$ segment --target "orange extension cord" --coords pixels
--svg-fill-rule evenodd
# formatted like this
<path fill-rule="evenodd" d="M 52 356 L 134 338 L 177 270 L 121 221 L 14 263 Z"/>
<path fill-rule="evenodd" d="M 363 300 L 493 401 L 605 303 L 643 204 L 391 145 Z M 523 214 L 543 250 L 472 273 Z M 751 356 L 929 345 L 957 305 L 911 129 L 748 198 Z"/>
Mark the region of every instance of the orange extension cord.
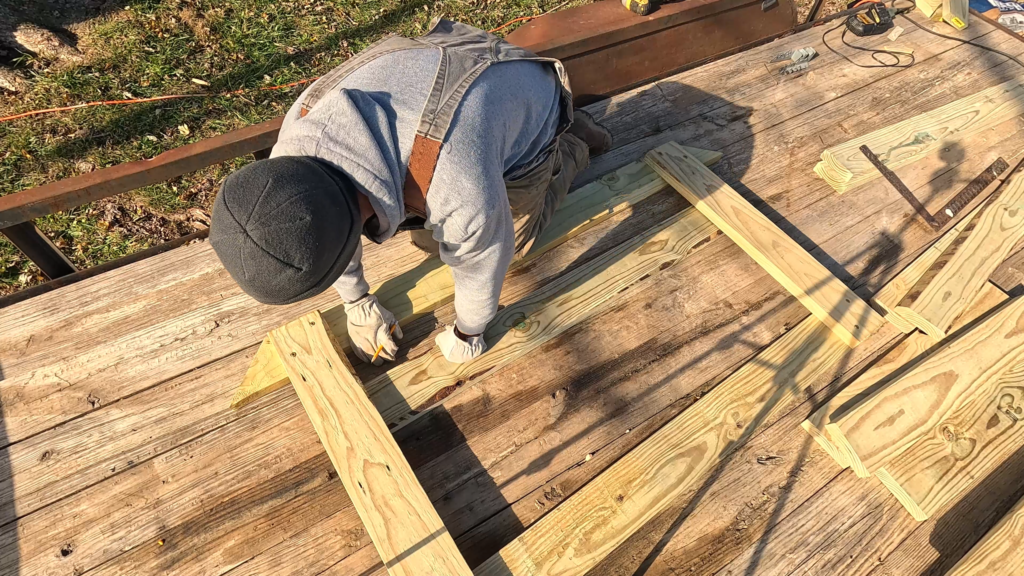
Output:
<path fill-rule="evenodd" d="M 238 90 L 213 94 L 189 94 L 167 95 L 147 98 L 88 102 L 69 106 L 35 110 L 7 116 L 0 117 L 0 123 L 27 117 L 97 106 L 136 104 L 140 103 L 187 98 L 197 98 L 216 97 L 240 94 L 251 89 L 240 89 Z M 315 81 L 319 77 L 316 77 L 271 87 L 260 87 L 259 91 L 275 90 L 293 87 Z M 517 18 L 489 31 L 489 33 L 494 33 L 518 22 L 529 21 L 540 16 L 526 16 Z M 559 6 L 550 11 L 557 10 Z"/>

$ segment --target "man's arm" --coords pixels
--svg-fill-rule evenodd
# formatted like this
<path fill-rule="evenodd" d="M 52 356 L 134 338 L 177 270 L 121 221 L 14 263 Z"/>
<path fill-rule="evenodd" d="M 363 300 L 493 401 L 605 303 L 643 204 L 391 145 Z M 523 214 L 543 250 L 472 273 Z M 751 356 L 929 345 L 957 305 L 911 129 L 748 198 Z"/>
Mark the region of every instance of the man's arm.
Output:
<path fill-rule="evenodd" d="M 488 202 L 491 206 L 465 224 L 470 228 L 465 234 L 445 234 L 462 238 L 460 242 L 441 242 L 440 252 L 442 260 L 451 267 L 455 285 L 455 307 L 457 316 L 456 325 L 459 331 L 469 336 L 482 334 L 496 313 L 504 278 L 512 259 L 514 250 L 514 236 L 511 212 L 506 200 L 503 207 L 497 202 Z M 496 198 L 505 198 L 504 194 L 495 194 Z M 500 186 L 505 187 L 502 180 Z"/>
<path fill-rule="evenodd" d="M 395 359 L 398 349 L 396 341 L 402 338 L 402 331 L 392 313 L 382 307 L 375 296 L 369 294 L 369 286 L 364 276 L 361 263 L 362 249 L 360 244 L 342 275 L 333 285 L 345 302 L 348 335 L 355 355 L 363 361 L 380 365 L 386 360 L 390 361 Z"/>
<path fill-rule="evenodd" d="M 345 302 L 353 302 L 360 299 L 369 292 L 369 285 L 365 279 L 361 262 L 362 250 L 361 241 L 354 253 L 350 262 L 340 277 L 335 282 L 333 286 Z"/>

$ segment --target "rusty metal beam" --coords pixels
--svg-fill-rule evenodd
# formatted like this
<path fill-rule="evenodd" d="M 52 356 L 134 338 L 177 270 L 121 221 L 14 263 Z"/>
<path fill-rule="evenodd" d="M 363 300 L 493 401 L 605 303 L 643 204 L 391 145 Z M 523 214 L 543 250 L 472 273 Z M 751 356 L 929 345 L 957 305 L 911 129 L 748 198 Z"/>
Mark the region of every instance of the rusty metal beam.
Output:
<path fill-rule="evenodd" d="M 23 222 L 1 229 L 0 232 L 5 236 L 27 256 L 51 280 L 66 276 L 77 271 L 71 261 L 31 222 Z"/>
<path fill-rule="evenodd" d="M 278 118 L 168 151 L 153 158 L 119 165 L 0 197 L 0 228 L 5 228 L 56 212 L 66 210 L 100 199 L 164 181 L 224 161 L 271 147 L 276 141 L 282 118 Z"/>
<path fill-rule="evenodd" d="M 781 0 L 775 8 L 762 13 L 761 0 L 690 0 L 662 5 L 648 16 L 641 17 L 624 10 L 619 0 L 604 0 L 597 3 L 549 14 L 528 23 L 508 36 L 508 40 L 542 55 L 561 59 L 570 77 L 576 104 L 582 106 L 642 84 L 671 75 L 693 64 L 788 31 L 796 24 L 796 11 L 792 0 Z"/>

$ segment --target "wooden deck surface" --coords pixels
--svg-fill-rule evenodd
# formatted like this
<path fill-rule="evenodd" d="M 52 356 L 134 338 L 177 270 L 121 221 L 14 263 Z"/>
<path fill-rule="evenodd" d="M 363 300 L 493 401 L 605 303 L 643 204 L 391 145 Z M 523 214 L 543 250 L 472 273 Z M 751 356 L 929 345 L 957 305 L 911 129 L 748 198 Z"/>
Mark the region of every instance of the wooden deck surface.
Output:
<path fill-rule="evenodd" d="M 6 576 L 175 574 L 380 576 L 386 573 L 293 390 L 287 387 L 235 412 L 227 405 L 265 333 L 310 310 L 338 303 L 332 291 L 297 305 L 268 308 L 243 295 L 220 266 L 208 244 L 199 242 L 0 310 L 0 573 Z M 470 566 L 476 566 L 809 313 L 727 237 L 718 236 L 602 303 L 599 310 L 507 366 L 460 381 L 455 391 L 397 431 L 396 438 Z M 616 135 L 616 149 L 595 159 L 577 185 L 612 171 L 670 140 L 725 153 L 715 171 L 863 297 L 868 297 L 925 247 L 934 234 L 882 178 L 839 196 L 812 172 L 821 150 L 1024 74 L 1005 58 L 906 26 L 898 45 L 914 48 L 918 63 L 909 69 L 857 68 L 826 50 L 817 28 L 669 78 L 589 107 Z M 1024 453 L 931 521 L 916 523 L 876 480 L 858 480 L 824 454 L 798 424 L 842 385 L 840 380 L 768 411 L 772 416 L 735 425 L 753 435 L 747 443 L 595 569 L 597 575 L 940 574 L 951 567 L 1024 493 Z M 688 205 L 668 187 L 515 271 L 507 280 L 501 303 L 514 305 L 535 290 L 586 266 Z M 1016 118 L 897 172 L 933 212 L 999 155 L 1014 165 L 1024 149 L 1024 121 Z M 423 260 L 423 255 L 401 238 L 367 248 L 364 261 L 371 284 L 399 275 Z M 400 362 L 429 353 L 437 327 L 455 316 L 450 304 L 408 326 Z M 821 53 L 806 73 L 779 78 L 764 66 L 776 53 L 808 45 Z M 1020 56 L 1024 42 L 975 18 L 962 37 Z M 875 341 L 852 352 L 838 372 L 850 376 L 885 346 Z M 1020 267 L 1017 257 L 996 272 L 1003 288 L 1012 289 Z M 383 372 L 362 367 L 364 382 Z M 893 44 L 881 36 L 862 44 Z"/>

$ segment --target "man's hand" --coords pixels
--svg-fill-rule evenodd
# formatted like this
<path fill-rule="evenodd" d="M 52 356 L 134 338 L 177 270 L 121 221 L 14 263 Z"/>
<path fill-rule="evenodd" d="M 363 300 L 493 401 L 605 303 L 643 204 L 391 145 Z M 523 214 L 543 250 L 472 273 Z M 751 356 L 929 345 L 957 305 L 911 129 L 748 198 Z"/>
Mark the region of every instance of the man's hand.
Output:
<path fill-rule="evenodd" d="M 455 326 L 449 326 L 436 337 L 435 341 L 445 358 L 450 362 L 458 364 L 467 362 L 481 355 L 486 351 L 487 347 L 482 335 L 466 335 L 459 332 Z"/>
<path fill-rule="evenodd" d="M 385 360 L 393 361 L 398 351 L 396 341 L 402 338 L 403 334 L 393 314 L 381 306 L 375 296 L 368 294 L 358 300 L 344 305 L 347 318 L 348 332 L 353 351 L 360 360 L 369 363 L 381 345 L 384 345 L 376 360 L 371 363 L 380 366 Z M 390 332 L 394 325 L 394 333 Z"/>

